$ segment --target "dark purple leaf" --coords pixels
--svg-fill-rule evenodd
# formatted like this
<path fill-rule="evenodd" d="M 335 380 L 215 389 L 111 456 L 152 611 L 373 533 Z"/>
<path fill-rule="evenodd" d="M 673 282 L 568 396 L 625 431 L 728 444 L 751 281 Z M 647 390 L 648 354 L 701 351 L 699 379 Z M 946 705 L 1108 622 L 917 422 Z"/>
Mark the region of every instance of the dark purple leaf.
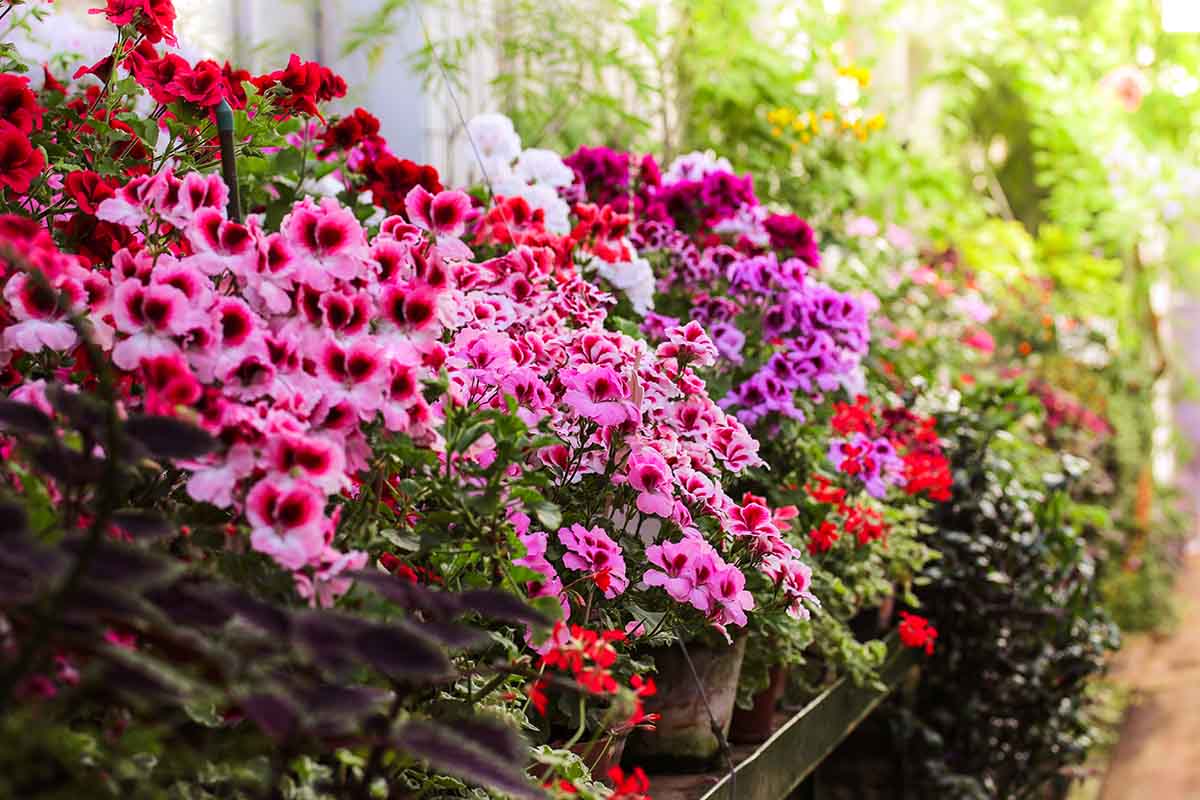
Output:
<path fill-rule="evenodd" d="M 412 721 L 404 725 L 393 738 L 396 747 L 427 762 L 434 768 L 480 786 L 496 790 L 512 797 L 536 800 L 545 796 L 529 780 L 521 767 L 525 759 L 510 760 L 500 757 L 484 743 L 465 737 L 457 730 L 429 721 Z"/>
<path fill-rule="evenodd" d="M 364 686 L 344 686 L 333 684 L 322 684 L 296 693 L 297 700 L 308 710 L 315 715 L 330 717 L 343 717 L 358 720 L 375 711 L 392 698 L 393 693 L 386 690 Z"/>
<path fill-rule="evenodd" d="M 20 536 L 29 533 L 28 516 L 24 507 L 20 504 L 15 502 L 0 502 L 0 537 L 4 538 Z"/>
<path fill-rule="evenodd" d="M 213 596 L 231 612 L 270 636 L 281 640 L 286 638 L 291 630 L 291 619 L 285 610 L 254 597 L 240 589 L 232 587 L 221 587 L 213 589 Z"/>
<path fill-rule="evenodd" d="M 91 578 L 101 583 L 108 582 L 125 586 L 136 585 L 143 586 L 168 580 L 175 569 L 174 565 L 163 558 L 127 545 L 110 541 L 102 541 L 90 548 L 86 540 L 79 537 L 62 542 L 62 547 L 77 557 L 86 559 L 85 572 Z"/>
<path fill-rule="evenodd" d="M 0 400 L 0 428 L 11 432 L 41 436 L 49 436 L 53 430 L 52 420 L 43 412 L 34 406 L 26 403 L 9 400 Z"/>
<path fill-rule="evenodd" d="M 465 738 L 480 748 L 492 754 L 502 761 L 515 764 L 520 763 L 527 757 L 527 744 L 520 736 L 515 729 L 498 718 L 476 716 L 467 718 L 456 719 L 453 723 L 453 728 Z"/>
<path fill-rule="evenodd" d="M 431 622 L 415 625 L 422 633 L 448 648 L 459 650 L 475 649 L 485 646 L 492 641 L 490 636 L 484 631 L 463 624 L 451 622 Z"/>
<path fill-rule="evenodd" d="M 366 628 L 366 623 L 354 617 L 326 611 L 308 611 L 294 616 L 293 638 L 311 657 L 317 665 L 333 670 L 340 670 L 354 664 L 356 650 L 354 642 L 355 635 Z"/>
<path fill-rule="evenodd" d="M 125 424 L 126 432 L 144 447 L 154 458 L 171 459 L 193 459 L 212 451 L 217 445 L 217 440 L 205 431 L 194 425 L 169 417 L 136 415 L 130 417 Z"/>
<path fill-rule="evenodd" d="M 381 672 L 394 679 L 430 683 L 445 679 L 453 674 L 451 664 L 442 650 L 431 641 L 399 622 L 363 628 L 354 639 L 355 650 L 369 663 Z"/>
<path fill-rule="evenodd" d="M 280 696 L 264 693 L 256 693 L 245 698 L 239 705 L 247 717 L 253 721 L 269 736 L 280 741 L 285 740 L 298 731 L 299 716 L 296 707 L 289 701 Z"/>
<path fill-rule="evenodd" d="M 63 617 L 68 620 L 81 623 L 90 623 L 100 620 L 111 622 L 133 621 L 145 618 L 148 609 L 139 598 L 124 591 L 117 586 L 85 579 L 64 597 Z"/>
<path fill-rule="evenodd" d="M 176 533 L 174 526 L 162 515 L 152 511 L 136 509 L 114 511 L 112 522 L 136 539 L 153 539 L 169 537 Z"/>
<path fill-rule="evenodd" d="M 134 701 L 174 700 L 178 697 L 175 688 L 144 666 L 125 663 L 123 659 L 114 659 L 104 668 L 102 680 L 104 687 L 116 692 Z"/>
<path fill-rule="evenodd" d="M 47 546 L 32 538 L 25 536 L 6 537 L 0 546 L 0 564 L 14 571 L 26 572 L 41 582 L 52 581 L 64 572 L 68 564 L 68 559 L 58 550 Z"/>
<path fill-rule="evenodd" d="M 58 481 L 70 485 L 82 486 L 100 483 L 109 468 L 106 461 L 63 447 L 57 441 L 35 449 L 33 456 L 33 461 L 37 467 Z"/>
<path fill-rule="evenodd" d="M 478 613 L 486 617 L 520 624 L 549 625 L 551 621 L 515 595 L 497 590 L 480 589 L 462 592 L 458 596 L 464 608 Z"/>
<path fill-rule="evenodd" d="M 462 608 L 458 594 L 433 590 L 390 574 L 368 571 L 361 571 L 353 575 L 359 582 L 367 585 L 395 604 L 408 610 L 420 611 L 437 618 L 449 618 L 461 612 Z"/>
<path fill-rule="evenodd" d="M 102 399 L 87 393 L 67 391 L 61 384 L 52 384 L 47 391 L 47 398 L 54 409 L 70 421 L 71 425 L 78 430 L 93 432 L 93 436 L 105 427 L 109 418 L 109 409 Z"/>
<path fill-rule="evenodd" d="M 221 602 L 212 590 L 212 585 L 196 581 L 179 581 L 170 586 L 154 589 L 145 593 L 145 597 L 162 611 L 174 622 L 181 625 L 203 628 L 217 628 L 223 626 L 230 618 L 232 614 L 227 605 Z"/>
<path fill-rule="evenodd" d="M 29 573 L 23 570 L 13 571 L 0 562 L 0 607 L 9 607 L 29 602 L 37 596 L 40 586 Z"/>

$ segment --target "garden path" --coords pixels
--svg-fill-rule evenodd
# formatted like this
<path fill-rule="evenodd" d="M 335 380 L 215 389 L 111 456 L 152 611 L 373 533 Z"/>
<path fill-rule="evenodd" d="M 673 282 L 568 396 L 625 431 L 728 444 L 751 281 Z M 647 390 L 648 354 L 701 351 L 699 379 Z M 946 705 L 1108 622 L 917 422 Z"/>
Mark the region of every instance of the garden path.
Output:
<path fill-rule="evenodd" d="M 1134 700 L 1128 711 L 1104 784 L 1101 800 L 1137 800 L 1142 797 L 1157 800 L 1200 800 L 1200 552 L 1192 546 L 1178 580 L 1177 589 L 1180 605 L 1180 625 L 1169 637 L 1137 639 L 1122 651 L 1115 664 L 1113 678 L 1134 690 Z"/>

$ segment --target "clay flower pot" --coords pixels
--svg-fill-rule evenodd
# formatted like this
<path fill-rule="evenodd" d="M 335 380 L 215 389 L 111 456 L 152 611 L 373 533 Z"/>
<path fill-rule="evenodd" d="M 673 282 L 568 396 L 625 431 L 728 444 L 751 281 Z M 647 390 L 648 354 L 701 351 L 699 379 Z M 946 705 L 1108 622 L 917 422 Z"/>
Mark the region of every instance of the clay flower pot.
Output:
<path fill-rule="evenodd" d="M 571 747 L 571 751 L 580 756 L 590 770 L 593 780 L 608 782 L 608 772 L 620 763 L 629 735 L 628 731 L 601 737 L 591 741 L 581 742 Z"/>
<path fill-rule="evenodd" d="M 746 636 L 741 636 L 730 646 L 711 647 L 695 644 L 688 645 L 688 651 L 702 687 L 698 686 L 678 645 L 652 651 L 658 671 L 655 677 L 659 693 L 646 701 L 646 711 L 661 714 L 654 731 L 638 730 L 632 735 L 629 747 L 639 764 L 668 763 L 676 768 L 698 768 L 707 765 L 719 752 L 720 744 L 712 729 L 704 700 L 705 696 L 719 729 L 728 733 L 736 697 L 736 691 L 746 644 Z"/>
<path fill-rule="evenodd" d="M 770 682 L 767 687 L 754 696 L 754 706 L 750 709 L 735 708 L 729 735 L 730 741 L 743 744 L 758 744 L 768 739 L 773 731 L 774 715 L 779 702 L 787 686 L 788 668 L 783 665 L 777 665 L 770 669 Z"/>

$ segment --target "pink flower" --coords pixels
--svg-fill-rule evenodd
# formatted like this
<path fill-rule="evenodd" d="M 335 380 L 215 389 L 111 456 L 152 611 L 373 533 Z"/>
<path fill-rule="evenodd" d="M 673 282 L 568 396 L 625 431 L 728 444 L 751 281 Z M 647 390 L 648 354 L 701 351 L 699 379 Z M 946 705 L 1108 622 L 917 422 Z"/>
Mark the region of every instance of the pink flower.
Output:
<path fill-rule="evenodd" d="M 561 528 L 558 532 L 559 541 L 569 550 L 563 557 L 563 565 L 570 569 L 587 572 L 593 576 L 606 598 L 611 599 L 624 592 L 628 585 L 625 563 L 620 546 L 610 538 L 604 530 L 598 527 L 589 530 L 576 523 L 570 528 Z"/>
<path fill-rule="evenodd" d="M 405 199 L 405 209 L 413 224 L 436 235 L 456 238 L 461 237 L 465 230 L 472 208 L 469 196 L 460 191 L 442 191 L 435 195 L 418 185 L 409 191 Z"/>
<path fill-rule="evenodd" d="M 790 554 L 786 556 L 771 554 L 764 558 L 760 568 L 762 573 L 784 591 L 788 602 L 788 615 L 796 619 L 809 619 L 810 613 L 804 602 L 817 606 L 821 605 L 811 591 L 812 579 L 812 570 L 797 557 L 796 550 Z"/>
<path fill-rule="evenodd" d="M 657 347 L 656 356 L 660 359 L 675 359 L 681 363 L 686 363 L 701 367 L 708 367 L 716 363 L 718 355 L 717 348 L 698 321 L 691 321 L 687 325 L 673 327 L 667 331 L 668 341 Z"/>
<path fill-rule="evenodd" d="M 327 546 L 319 559 L 320 567 L 314 571 L 311 577 L 302 573 L 294 573 L 294 579 L 298 594 L 309 601 L 312 606 L 331 607 L 339 596 L 344 594 L 352 586 L 353 579 L 343 574 L 360 570 L 366 565 L 368 557 L 366 553 L 361 551 L 341 552 Z"/>
<path fill-rule="evenodd" d="M 562 400 L 579 415 L 604 426 L 613 426 L 637 419 L 637 409 L 628 400 L 628 390 L 619 375 L 612 368 L 597 366 L 582 372 L 572 369 L 563 370 L 559 375 L 559 379 L 567 389 Z"/>
<path fill-rule="evenodd" d="M 43 276 L 36 280 L 26 273 L 16 273 L 4 287 L 4 296 L 18 322 L 5 328 L 3 337 L 5 347 L 35 354 L 44 348 L 60 351 L 71 350 L 79 339 L 70 322 L 65 319 L 73 309 L 83 305 L 84 296 L 82 287 L 73 281 L 66 281 L 61 277 L 56 280 L 57 287 L 50 287 Z"/>
<path fill-rule="evenodd" d="M 688 602 L 692 595 L 694 585 L 692 580 L 693 570 L 693 562 L 700 554 L 703 540 L 688 537 L 677 543 L 665 542 L 660 545 L 652 545 L 646 548 L 646 556 L 648 561 L 659 568 L 647 570 L 642 577 L 643 583 L 648 586 L 662 587 L 674 600 L 681 603 Z"/>
<path fill-rule="evenodd" d="M 553 566 L 545 557 L 548 541 L 548 534 L 542 530 L 533 532 L 519 533 L 518 537 L 526 549 L 526 555 L 513 561 L 515 565 L 525 567 L 540 574 L 544 580 L 537 583 L 530 583 L 526 588 L 529 598 L 552 596 L 558 599 L 563 611 L 564 619 L 570 616 L 570 609 L 563 585 Z"/>
<path fill-rule="evenodd" d="M 246 516 L 252 527 L 251 546 L 257 551 L 269 555 L 282 566 L 291 570 L 297 570 L 321 555 L 325 547 L 323 530 L 325 497 L 318 489 L 310 484 L 290 480 L 264 479 L 251 488 L 246 500 Z"/>
<path fill-rule="evenodd" d="M 972 348 L 977 350 L 982 353 L 989 355 L 994 352 L 996 345 L 995 341 L 991 334 L 985 329 L 979 328 L 972 331 L 963 338 L 963 343 Z"/>
<path fill-rule="evenodd" d="M 113 362 L 122 369 L 133 370 L 144 358 L 179 353 L 179 345 L 175 338 L 184 334 L 198 321 L 201 312 L 190 308 L 186 294 L 173 286 L 159 284 L 146 287 L 134 280 L 126 280 L 115 291 L 113 315 L 118 330 L 131 336 L 118 343 L 113 350 Z"/>
<path fill-rule="evenodd" d="M 642 513 L 656 515 L 670 518 L 675 503 L 672 494 L 671 471 L 663 457 L 654 449 L 646 448 L 629 456 L 626 467 L 628 484 L 639 493 L 636 502 L 638 508 Z"/>
<path fill-rule="evenodd" d="M 316 290 L 325 290 L 332 287 L 334 278 L 348 282 L 365 272 L 367 253 L 363 231 L 353 213 L 343 207 L 333 198 L 324 198 L 318 207 L 306 198 L 283 220 L 282 230 L 296 256 L 294 267 L 296 277 Z"/>

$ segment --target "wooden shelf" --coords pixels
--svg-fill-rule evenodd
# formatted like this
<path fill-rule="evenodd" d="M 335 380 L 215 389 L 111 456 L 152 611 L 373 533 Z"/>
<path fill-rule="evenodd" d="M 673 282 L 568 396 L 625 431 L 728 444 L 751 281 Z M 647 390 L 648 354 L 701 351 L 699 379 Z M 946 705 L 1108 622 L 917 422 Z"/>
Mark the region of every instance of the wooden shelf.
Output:
<path fill-rule="evenodd" d="M 880 672 L 880 679 L 888 688 L 887 692 L 857 687 L 848 678 L 838 681 L 797 712 L 777 714 L 777 728 L 768 740 L 757 746 L 732 746 L 735 766 L 733 777 L 726 771 L 689 775 L 651 775 L 652 792 L 656 800 L 784 800 L 792 795 L 829 755 L 895 688 L 918 661 L 915 651 L 901 647 L 893 640 L 888 658 Z"/>

